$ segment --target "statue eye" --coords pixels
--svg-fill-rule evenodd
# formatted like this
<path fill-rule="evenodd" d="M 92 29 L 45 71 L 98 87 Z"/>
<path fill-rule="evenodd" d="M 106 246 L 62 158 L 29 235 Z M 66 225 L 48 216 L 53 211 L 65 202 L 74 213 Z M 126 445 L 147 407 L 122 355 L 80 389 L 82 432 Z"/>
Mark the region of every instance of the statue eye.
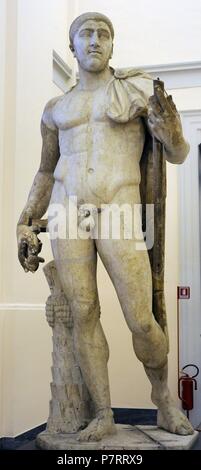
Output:
<path fill-rule="evenodd" d="M 109 39 L 110 35 L 109 35 L 108 31 L 104 30 L 99 30 L 98 33 L 99 38 L 108 39 Z"/>
<path fill-rule="evenodd" d="M 101 32 L 100 34 L 100 38 L 101 37 L 108 39 L 109 37 L 108 33 L 106 32 Z"/>
<path fill-rule="evenodd" d="M 81 36 L 79 37 L 90 37 L 92 35 L 92 31 L 88 29 L 84 29 L 86 30 L 82 30 L 79 35 Z"/>

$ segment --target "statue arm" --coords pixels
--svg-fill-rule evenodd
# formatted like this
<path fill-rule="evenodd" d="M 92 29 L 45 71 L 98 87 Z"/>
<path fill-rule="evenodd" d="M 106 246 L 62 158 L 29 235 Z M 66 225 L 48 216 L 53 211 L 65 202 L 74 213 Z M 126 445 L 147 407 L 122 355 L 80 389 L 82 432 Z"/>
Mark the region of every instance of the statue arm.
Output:
<path fill-rule="evenodd" d="M 149 99 L 148 116 L 147 124 L 150 131 L 164 146 L 164 155 L 167 161 L 171 163 L 179 164 L 183 163 L 189 152 L 190 147 L 183 135 L 181 120 L 171 96 L 165 96 L 162 90 L 158 87 L 154 96 Z"/>
<path fill-rule="evenodd" d="M 39 262 L 43 260 L 37 256 L 41 248 L 41 246 L 36 234 L 29 228 L 29 222 L 30 218 L 39 219 L 44 215 L 48 207 L 53 187 L 54 181 L 53 175 L 59 156 L 58 130 L 55 125 L 52 118 L 52 108 L 55 103 L 55 100 L 51 100 L 47 105 L 44 111 L 41 122 L 42 146 L 41 161 L 39 169 L 35 177 L 24 209 L 18 221 L 17 228 L 18 254 L 19 260 L 25 271 L 31 271 L 33 272 L 38 268 Z M 28 263 L 27 253 L 28 249 L 33 256 L 29 259 L 33 263 Z"/>
<path fill-rule="evenodd" d="M 177 139 L 177 142 L 172 144 L 173 145 L 169 147 L 165 145 L 164 146 L 164 152 L 166 160 L 171 163 L 180 164 L 184 162 L 190 150 L 190 146 L 188 142 L 184 139 L 182 132 L 180 133 L 180 137 L 181 138 Z"/>

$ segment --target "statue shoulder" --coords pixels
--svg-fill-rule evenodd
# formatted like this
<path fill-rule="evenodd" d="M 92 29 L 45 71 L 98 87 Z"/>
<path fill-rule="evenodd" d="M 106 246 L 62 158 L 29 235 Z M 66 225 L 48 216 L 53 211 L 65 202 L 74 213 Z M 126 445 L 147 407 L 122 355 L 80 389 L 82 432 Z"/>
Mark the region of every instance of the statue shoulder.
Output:
<path fill-rule="evenodd" d="M 73 91 L 74 86 L 72 86 L 67 92 L 63 94 L 49 100 L 46 105 L 43 112 L 42 119 L 42 123 L 46 125 L 46 127 L 47 127 L 54 130 L 58 128 L 57 127 L 55 120 L 55 113 L 58 108 L 66 100 L 66 96 L 71 94 L 72 89 Z"/>
<path fill-rule="evenodd" d="M 131 67 L 127 68 L 118 68 L 114 70 L 114 77 L 118 79 L 122 79 L 135 78 L 145 78 L 149 80 L 153 81 L 153 79 L 150 74 L 147 73 L 141 69 L 138 69 Z"/>
<path fill-rule="evenodd" d="M 153 78 L 151 75 L 140 69 L 130 68 L 122 69 L 116 69 L 114 73 L 114 76 L 116 80 L 121 82 L 122 86 L 128 90 L 128 93 L 135 93 L 143 95 L 144 99 L 147 101 L 152 94 L 153 96 Z"/>
<path fill-rule="evenodd" d="M 57 117 L 61 110 L 64 105 L 65 107 L 67 103 L 68 105 L 68 98 L 70 97 L 74 90 L 77 84 L 76 84 L 72 86 L 71 86 L 69 90 L 62 95 L 56 97 L 49 100 L 44 109 L 42 117 L 42 123 L 47 127 L 53 130 L 58 130 L 57 121 Z"/>
<path fill-rule="evenodd" d="M 53 112 L 55 106 L 63 97 L 63 95 L 56 97 L 49 100 L 45 106 L 42 116 L 41 122 L 47 127 L 54 130 L 56 129 L 56 126 L 54 121 Z"/>

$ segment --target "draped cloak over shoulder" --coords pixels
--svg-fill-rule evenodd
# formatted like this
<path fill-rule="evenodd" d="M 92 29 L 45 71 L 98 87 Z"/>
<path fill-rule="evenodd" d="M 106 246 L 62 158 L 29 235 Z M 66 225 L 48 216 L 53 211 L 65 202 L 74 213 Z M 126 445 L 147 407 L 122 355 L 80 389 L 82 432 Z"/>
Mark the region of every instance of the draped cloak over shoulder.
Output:
<path fill-rule="evenodd" d="M 106 91 L 107 97 L 107 107 L 106 112 L 109 117 L 116 122 L 125 123 L 137 117 L 147 116 L 147 107 L 149 98 L 153 93 L 153 79 L 146 73 L 132 69 L 121 69 L 114 71 L 113 79 L 109 81 Z"/>

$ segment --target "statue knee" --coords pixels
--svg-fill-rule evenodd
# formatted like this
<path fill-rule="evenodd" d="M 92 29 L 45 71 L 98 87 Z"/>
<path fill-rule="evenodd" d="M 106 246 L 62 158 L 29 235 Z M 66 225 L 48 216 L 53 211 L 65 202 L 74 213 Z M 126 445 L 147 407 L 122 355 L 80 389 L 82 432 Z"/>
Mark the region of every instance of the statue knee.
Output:
<path fill-rule="evenodd" d="M 87 300 L 81 299 L 83 300 L 73 300 L 71 304 L 71 313 L 72 311 L 74 325 L 80 326 L 78 325 L 84 326 L 84 325 L 89 323 L 96 322 L 100 316 L 100 308 L 99 303 L 97 299 L 91 300 Z"/>
<path fill-rule="evenodd" d="M 146 335 L 150 333 L 152 329 L 153 323 L 151 315 L 150 318 L 142 318 L 138 317 L 133 323 L 131 327 L 132 334 L 133 333 L 139 335 Z"/>

